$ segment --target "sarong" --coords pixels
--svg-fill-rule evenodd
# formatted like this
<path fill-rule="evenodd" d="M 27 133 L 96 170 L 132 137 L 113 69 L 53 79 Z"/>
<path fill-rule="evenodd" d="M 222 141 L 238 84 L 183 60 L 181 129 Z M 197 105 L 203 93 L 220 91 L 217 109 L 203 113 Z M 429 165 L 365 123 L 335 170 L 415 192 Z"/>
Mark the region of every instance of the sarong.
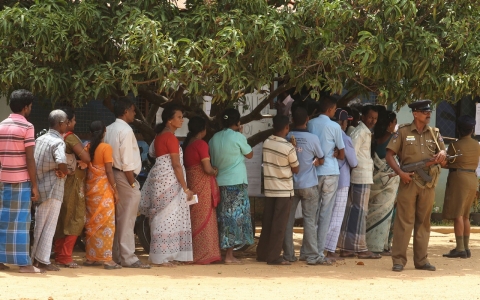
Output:
<path fill-rule="evenodd" d="M 368 212 L 366 222 L 366 236 L 367 246 L 370 251 L 377 252 L 384 252 L 386 244 L 388 248 L 388 238 L 395 199 L 396 197 L 400 180 L 399 176 L 396 176 L 389 179 L 387 175 L 394 172 L 387 163 L 385 159 L 381 159 L 375 154 L 374 162 L 375 170 L 373 178 L 374 183 L 371 185 L 369 202 L 368 205 Z"/>
<path fill-rule="evenodd" d="M 35 215 L 34 243 L 32 249 L 32 253 L 31 257 L 41 263 L 46 264 L 50 264 L 50 257 L 52 249 L 52 245 L 62 201 L 51 198 L 43 202 L 37 207 Z"/>
<path fill-rule="evenodd" d="M 20 266 L 32 265 L 29 253 L 30 243 L 30 237 L 29 232 L 31 220 L 31 182 L 13 183 L 4 183 L 0 182 L 0 263 L 12 264 Z"/>
<path fill-rule="evenodd" d="M 112 251 L 115 228 L 115 212 L 114 195 L 113 190 L 109 183 L 104 167 L 90 165 L 87 172 L 86 187 L 86 221 L 85 225 L 86 237 L 86 258 L 90 261 L 108 261 L 112 260 Z"/>
<path fill-rule="evenodd" d="M 349 187 L 344 187 L 337 189 L 337 191 L 332 216 L 330 222 L 325 245 L 324 249 L 331 252 L 335 252 L 343 221 L 345 213 L 345 209 L 348 197 Z"/>
<path fill-rule="evenodd" d="M 253 238 L 253 232 L 250 211 L 250 204 L 248 194 L 248 184 L 238 184 L 240 185 L 220 186 L 221 201 L 217 208 L 217 216 L 219 228 L 220 249 L 226 249 L 231 248 L 236 246 L 240 247 L 244 245 L 250 245 L 254 243 Z"/>
<path fill-rule="evenodd" d="M 338 248 L 349 251 L 360 252 L 368 251 L 365 234 L 366 232 L 366 217 L 368 210 L 368 203 L 370 191 L 370 184 L 351 184 L 351 186 L 346 207 L 345 216 L 343 221 L 338 243 Z"/>
<path fill-rule="evenodd" d="M 151 240 L 149 257 L 149 261 L 155 264 L 161 264 L 173 261 L 193 261 L 192 244 L 192 233 L 189 208 L 186 202 L 186 194 L 183 190 L 175 175 L 170 155 L 167 154 L 156 158 L 155 164 L 149 173 L 141 192 L 140 212 L 149 217 L 151 236 Z M 180 158 L 183 169 L 183 154 L 180 147 Z"/>
<path fill-rule="evenodd" d="M 187 169 L 186 175 L 188 186 L 192 192 L 198 196 L 198 203 L 191 206 L 190 213 L 192 229 L 193 255 L 193 262 L 199 264 L 207 264 L 221 260 L 217 222 L 217 216 L 211 191 L 211 176 L 205 173 L 200 163 Z"/>

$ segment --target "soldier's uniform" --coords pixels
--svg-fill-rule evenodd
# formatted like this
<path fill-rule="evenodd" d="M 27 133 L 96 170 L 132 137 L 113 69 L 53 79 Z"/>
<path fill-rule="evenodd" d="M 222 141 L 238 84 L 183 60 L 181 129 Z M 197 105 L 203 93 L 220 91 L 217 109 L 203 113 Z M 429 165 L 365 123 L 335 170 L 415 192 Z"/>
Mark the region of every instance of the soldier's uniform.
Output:
<path fill-rule="evenodd" d="M 406 254 L 412 231 L 414 229 L 414 263 L 415 267 L 420 268 L 424 266 L 429 262 L 427 258 L 427 250 L 430 234 L 430 216 L 434 201 L 435 195 L 435 188 L 440 171 L 440 165 L 433 165 L 423 170 L 434 179 L 430 182 L 426 182 L 415 172 L 411 182 L 407 185 L 400 181 L 397 198 L 397 210 L 393 230 L 392 260 L 394 265 L 400 265 L 405 266 L 407 259 Z M 430 159 L 441 150 L 445 150 L 445 145 L 438 129 L 427 125 L 422 132 L 418 132 L 414 122 L 410 124 L 406 124 L 399 127 L 398 131 L 386 147 L 396 153 L 402 165 L 414 163 L 427 159 Z M 421 109 L 421 102 L 417 102 L 409 106 L 414 110 L 431 111 L 428 100 L 428 109 Z"/>

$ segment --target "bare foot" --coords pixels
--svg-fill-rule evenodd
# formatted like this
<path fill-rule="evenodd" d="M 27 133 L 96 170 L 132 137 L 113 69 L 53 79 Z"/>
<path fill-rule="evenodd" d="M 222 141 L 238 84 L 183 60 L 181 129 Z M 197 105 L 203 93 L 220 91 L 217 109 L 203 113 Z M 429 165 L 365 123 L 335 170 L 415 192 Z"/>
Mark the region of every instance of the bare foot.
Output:
<path fill-rule="evenodd" d="M 226 265 L 231 264 L 243 264 L 243 261 L 240 260 L 233 257 L 233 259 L 229 259 L 225 258 L 224 262 Z"/>
<path fill-rule="evenodd" d="M 2 263 L 0 263 L 0 270 L 8 270 L 11 268 Z"/>
<path fill-rule="evenodd" d="M 19 271 L 19 273 L 37 273 L 35 274 L 45 273 L 46 271 L 42 269 L 40 269 L 31 265 L 29 266 L 20 266 Z"/>
<path fill-rule="evenodd" d="M 159 264 L 152 264 L 152 266 L 157 267 L 164 267 L 175 268 L 176 266 L 176 265 L 170 262 L 165 262 L 167 263 Z"/>

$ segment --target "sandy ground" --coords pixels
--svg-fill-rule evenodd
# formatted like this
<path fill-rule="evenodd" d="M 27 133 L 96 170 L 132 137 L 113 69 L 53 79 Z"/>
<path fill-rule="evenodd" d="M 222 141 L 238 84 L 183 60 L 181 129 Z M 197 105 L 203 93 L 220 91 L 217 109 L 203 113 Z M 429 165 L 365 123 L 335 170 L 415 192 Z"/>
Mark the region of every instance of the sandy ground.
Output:
<path fill-rule="evenodd" d="M 84 267 L 80 269 L 67 269 L 42 275 L 20 275 L 17 268 L 0 272 L 0 299 L 150 299 L 269 299 L 328 299 L 480 299 L 480 233 L 471 234 L 472 259 L 443 259 L 442 254 L 455 247 L 454 235 L 432 232 L 429 251 L 430 260 L 437 268 L 436 272 L 415 270 L 410 260 L 402 273 L 391 272 L 391 258 L 387 257 L 377 260 L 348 259 L 333 266 L 309 266 L 302 262 L 297 262 L 289 266 L 270 266 L 255 261 L 254 248 L 242 254 L 246 264 L 238 266 L 217 264 L 207 266 L 187 265 L 174 268 L 153 268 L 149 270 L 126 269 L 108 271 L 100 267 Z M 82 264 L 84 252 L 75 252 L 75 260 Z M 148 256 L 139 249 L 138 253 L 142 261 L 147 261 Z M 302 234 L 296 234 L 297 251 Z M 408 255 L 412 257 L 411 246 Z"/>

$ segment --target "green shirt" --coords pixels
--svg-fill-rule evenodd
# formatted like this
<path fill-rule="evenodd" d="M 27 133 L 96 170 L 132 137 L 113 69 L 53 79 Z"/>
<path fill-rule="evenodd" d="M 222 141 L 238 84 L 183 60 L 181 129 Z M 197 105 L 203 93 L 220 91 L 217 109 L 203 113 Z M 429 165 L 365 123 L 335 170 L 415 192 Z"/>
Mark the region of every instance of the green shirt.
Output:
<path fill-rule="evenodd" d="M 210 154 L 212 165 L 213 166 L 218 168 L 219 172 L 217 176 L 217 181 L 219 186 L 226 186 L 242 184 L 248 184 L 246 167 L 244 161 L 245 157 L 243 156 L 252 152 L 252 148 L 248 145 L 246 137 L 240 133 L 231 129 L 224 129 L 213 136 L 209 142 Z"/>

